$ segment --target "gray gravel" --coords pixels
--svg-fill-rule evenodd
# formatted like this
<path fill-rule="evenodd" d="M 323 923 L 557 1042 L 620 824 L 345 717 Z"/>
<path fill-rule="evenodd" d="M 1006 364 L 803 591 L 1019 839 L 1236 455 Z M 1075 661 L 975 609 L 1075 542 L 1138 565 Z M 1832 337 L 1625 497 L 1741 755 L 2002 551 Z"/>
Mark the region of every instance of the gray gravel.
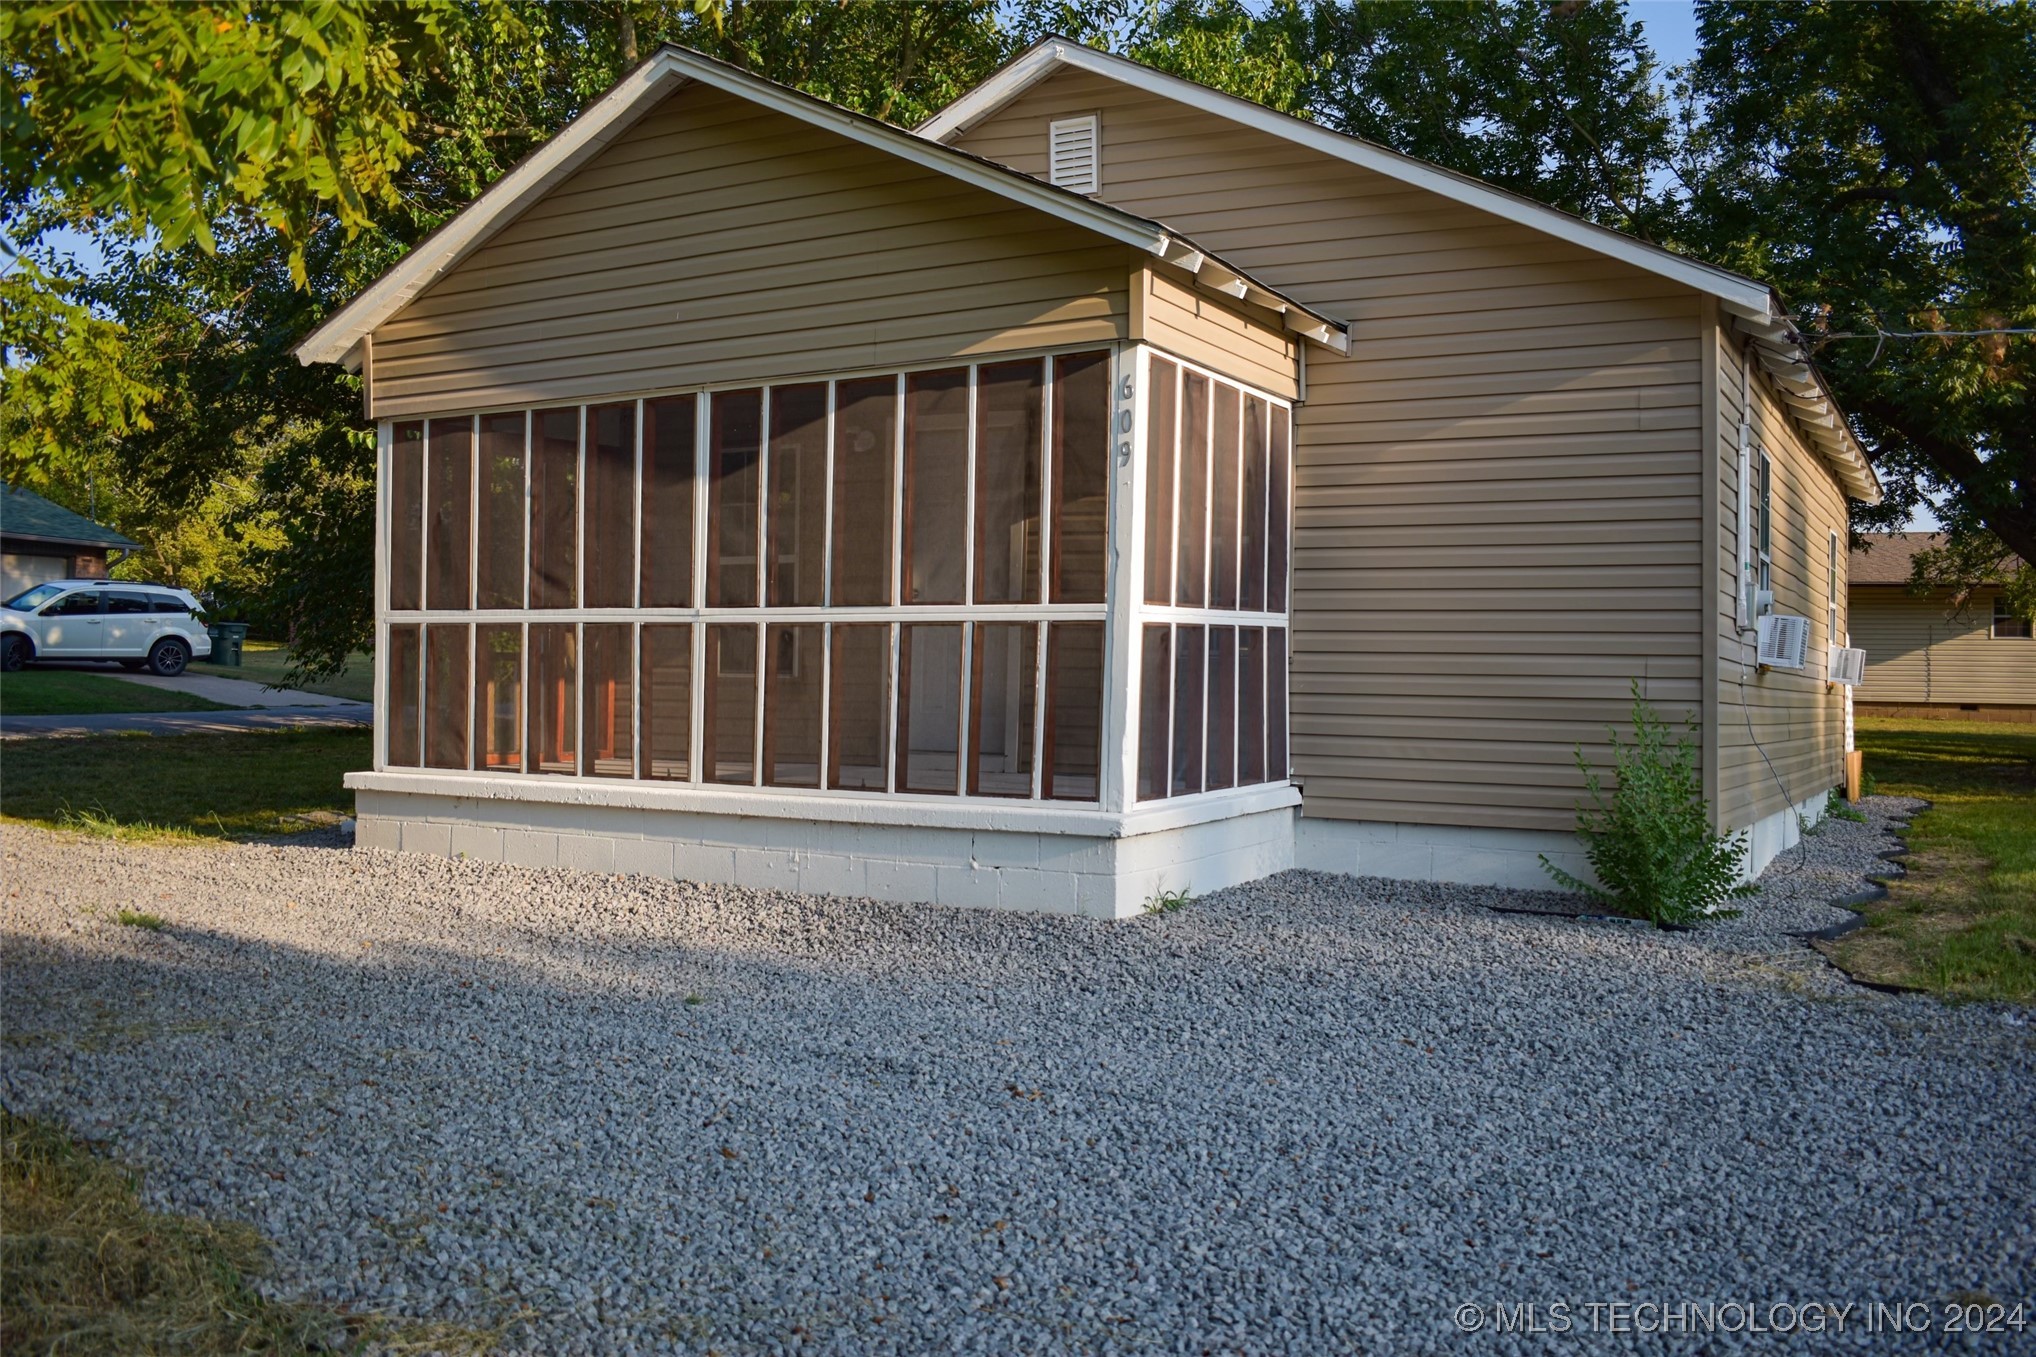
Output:
<path fill-rule="evenodd" d="M 1792 934 L 1843 917 L 1817 900 L 1856 889 L 1908 803 L 1879 801 L 1871 825 L 1835 823 L 1776 865 L 1744 918 L 1684 935 L 1489 911 L 1511 893 L 1292 873 L 1120 925 L 854 902 L 319 847 L 158 848 L 6 829 L 4 1102 L 107 1141 L 144 1170 L 155 1205 L 250 1221 L 278 1243 L 275 1291 L 353 1306 L 485 1324 L 506 1320 L 513 1351 L 1182 1352 L 1663 1351 L 1661 1335 L 1589 1333 L 1591 1302 L 1788 1304 L 2036 1302 L 2036 1029 L 2018 1011 L 1879 994 L 1848 984 Z M 1869 1334 L 1857 1310 L 1844 1331 L 1794 1339 L 1797 1351 L 2031 1350 L 2036 1329 L 1969 1342 Z M 1494 1334 L 1489 1306 L 1569 1304 L 1568 1336 Z M 1777 1345 L 1742 1331 L 1666 1341 L 1674 1351 L 1736 1352 Z M 1451 1316 L 1465 1302 L 1486 1306 L 1485 1330 L 1466 1341 Z M 113 923 L 122 905 L 167 917 L 160 934 Z"/>

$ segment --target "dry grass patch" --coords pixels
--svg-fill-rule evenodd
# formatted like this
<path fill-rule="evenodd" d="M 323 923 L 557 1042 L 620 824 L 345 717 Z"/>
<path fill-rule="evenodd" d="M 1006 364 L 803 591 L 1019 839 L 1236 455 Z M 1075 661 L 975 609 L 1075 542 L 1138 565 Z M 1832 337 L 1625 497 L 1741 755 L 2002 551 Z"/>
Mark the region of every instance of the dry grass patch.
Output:
<path fill-rule="evenodd" d="M 5 1162 L 0 1162 L 0 1351 L 45 1354 L 292 1354 L 320 1352 L 469 1353 L 486 1351 L 498 1336 L 447 1325 L 415 1323 L 264 1299 L 248 1282 L 267 1266 L 268 1246 L 249 1226 L 154 1213 L 141 1207 L 134 1175 L 54 1127 L 0 1110 Z"/>

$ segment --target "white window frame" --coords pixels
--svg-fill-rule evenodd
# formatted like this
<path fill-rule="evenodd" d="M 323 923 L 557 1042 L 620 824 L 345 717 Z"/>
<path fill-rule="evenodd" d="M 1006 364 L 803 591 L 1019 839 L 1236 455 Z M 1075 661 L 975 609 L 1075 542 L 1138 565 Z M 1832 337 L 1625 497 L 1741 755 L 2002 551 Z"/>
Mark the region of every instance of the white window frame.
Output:
<path fill-rule="evenodd" d="M 2032 633 L 2036 633 L 2036 627 L 2030 627 L 2029 632 L 2022 633 L 2012 632 L 2004 634 L 1999 630 L 2004 621 L 2016 623 L 2024 627 L 2029 627 L 2029 623 L 2014 616 L 2008 609 L 2006 594 L 1995 594 L 1989 628 L 1990 639 L 2003 640 L 2032 640 Z"/>
<path fill-rule="evenodd" d="M 469 624 L 469 689 L 473 687 L 471 626 L 520 623 L 524 629 L 524 754 L 529 767 L 535 733 L 527 719 L 529 652 L 528 626 L 533 623 L 575 624 L 577 640 L 589 623 L 631 623 L 632 675 L 640 679 L 642 624 L 691 623 L 694 652 L 688 777 L 685 781 L 585 776 L 578 773 L 514 773 L 478 767 L 470 705 L 467 770 L 404 767 L 396 771 L 437 776 L 514 777 L 542 783 L 679 788 L 722 794 L 848 800 L 1073 811 L 1125 809 L 1128 801 L 1115 753 L 1127 743 L 1120 696 L 1127 682 L 1114 628 L 1123 581 L 1137 582 L 1115 551 L 1107 553 L 1104 598 L 1096 603 L 1051 604 L 1053 365 L 1061 356 L 1107 353 L 1111 399 L 1111 502 L 1107 530 L 1112 548 L 1119 548 L 1121 529 L 1141 515 L 1126 501 L 1126 478 L 1135 461 L 1127 451 L 1133 432 L 1118 392 L 1131 355 L 1122 343 L 1087 342 L 984 356 L 980 361 L 960 360 L 848 370 L 816 377 L 768 378 L 642 391 L 581 401 L 533 402 L 378 420 L 380 456 L 376 610 L 376 696 L 387 712 L 387 633 L 391 625 Z M 387 571 L 392 534 L 387 490 L 395 425 L 457 419 L 495 413 L 526 412 L 526 606 L 530 579 L 529 480 L 533 458 L 532 410 L 577 408 L 581 463 L 575 506 L 575 570 L 584 576 L 587 502 L 584 468 L 588 411 L 593 407 L 637 401 L 637 532 L 641 535 L 642 401 L 680 395 L 695 396 L 695 458 L 693 607 L 653 608 L 640 607 L 641 555 L 636 553 L 637 607 L 585 607 L 584 577 L 574 607 L 557 609 L 393 609 L 388 606 Z M 764 607 L 769 537 L 763 517 L 769 494 L 769 392 L 772 387 L 826 380 L 830 383 L 828 450 L 830 508 L 822 554 L 823 564 L 832 560 L 832 384 L 870 377 L 898 377 L 898 479 L 894 485 L 893 512 L 901 515 L 905 379 L 909 373 L 967 368 L 970 375 L 968 489 L 964 602 L 952 605 L 916 605 L 903 602 L 902 523 L 893 523 L 891 603 L 881 605 Z M 962 679 L 957 717 L 957 786 L 955 794 L 934 796 L 896 791 L 898 714 L 891 714 L 890 790 L 835 790 L 824 787 L 833 623 L 888 623 L 891 637 L 890 700 L 896 702 L 899 626 L 906 623 L 962 623 Z M 747 786 L 703 781 L 705 684 L 711 680 L 704 667 L 705 626 L 717 623 L 821 623 L 822 787 L 774 788 L 762 782 L 763 699 L 768 657 L 765 633 L 759 632 L 756 691 L 757 715 L 752 781 Z M 1040 603 L 988 604 L 974 602 L 973 544 L 975 535 L 976 385 L 981 367 L 1034 360 L 1042 366 L 1040 504 L 1042 521 L 1037 586 Z M 1031 623 L 1035 628 L 1033 798 L 970 796 L 966 790 L 969 675 L 973 622 Z M 760 388 L 763 392 L 758 469 L 757 607 L 707 607 L 705 602 L 712 396 L 719 392 Z M 1097 799 L 1088 801 L 1039 799 L 1046 699 L 1046 623 L 1093 622 L 1104 626 L 1104 672 Z M 574 721 L 584 718 L 584 657 L 576 654 Z M 386 722 L 377 722 L 375 770 L 388 771 Z M 427 503 L 419 572 L 426 572 L 431 548 Z M 422 696 L 425 674 L 420 630 L 419 683 L 420 725 L 426 717 Z M 640 733 L 644 699 L 637 693 L 631 721 Z M 469 526 L 470 592 L 478 539 Z M 640 738 L 630 757 L 640 758 Z M 478 437 L 469 441 L 478 457 Z"/>
<path fill-rule="evenodd" d="M 1116 669 L 1125 699 L 1123 767 L 1118 780 L 1125 807 L 1144 811 L 1260 796 L 1268 790 L 1291 786 L 1292 712 L 1291 699 L 1292 651 L 1290 619 L 1293 599 L 1296 458 L 1293 416 L 1295 402 L 1169 350 L 1138 344 L 1135 355 L 1136 391 L 1127 396 L 1132 410 L 1124 426 L 1134 431 L 1138 453 L 1132 460 L 1134 474 L 1125 499 L 1125 517 L 1133 520 L 1117 558 L 1124 563 L 1125 590 L 1111 594 L 1125 622 L 1117 652 L 1125 657 Z M 1154 454 L 1145 425 L 1145 398 L 1155 357 L 1176 366 L 1175 428 L 1177 439 L 1186 422 L 1180 401 L 1186 372 L 1241 389 L 1245 397 L 1259 398 L 1288 419 L 1286 560 L 1287 566 L 1287 612 L 1206 607 L 1211 566 L 1213 487 L 1205 488 L 1203 529 L 1204 607 L 1145 603 L 1144 559 L 1145 482 Z M 1169 751 L 1173 745 L 1174 679 L 1178 666 L 1178 627 L 1192 625 L 1208 627 L 1262 628 L 1267 634 L 1259 657 L 1268 674 L 1273 632 L 1284 633 L 1287 681 L 1281 696 L 1287 713 L 1288 743 L 1287 766 L 1276 770 L 1268 764 L 1264 782 L 1141 800 L 1137 799 L 1137 760 L 1142 700 L 1140 673 L 1143 639 L 1148 624 L 1169 626 L 1168 709 Z M 1170 568 L 1177 570 L 1181 528 L 1179 521 L 1181 481 L 1177 463 L 1173 477 L 1175 537 Z M 1269 566 L 1272 546 L 1269 521 L 1260 535 Z M 1212 419 L 1207 475 L 1214 477 L 1214 432 Z M 1261 683 L 1267 711 L 1275 696 L 1271 683 Z M 1207 682 L 1204 678 L 1204 777 L 1206 782 L 1206 722 Z M 1239 399 L 1240 422 L 1250 407 L 1249 399 Z M 1240 554 L 1245 535 L 1237 533 Z M 1241 684 L 1233 684 L 1233 694 L 1241 692 Z M 1268 519 L 1272 498 L 1269 486 Z"/>

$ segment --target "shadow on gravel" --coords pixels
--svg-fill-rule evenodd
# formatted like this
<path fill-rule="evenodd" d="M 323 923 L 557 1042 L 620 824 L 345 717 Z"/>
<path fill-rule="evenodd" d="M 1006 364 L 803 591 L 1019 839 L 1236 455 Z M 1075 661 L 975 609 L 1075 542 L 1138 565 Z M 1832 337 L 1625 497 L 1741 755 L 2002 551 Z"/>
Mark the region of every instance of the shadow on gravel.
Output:
<path fill-rule="evenodd" d="M 1440 1350 L 1451 1342 L 1450 1305 L 1468 1296 L 1623 1299 L 1632 1294 L 1933 1295 L 1982 1284 L 2008 1295 L 2029 1278 L 2028 1191 L 2013 1192 L 2036 1111 L 2036 1045 L 1980 1014 L 1891 999 L 1835 1003 L 1715 983 L 1702 946 L 1495 915 L 1433 889 L 1291 873 L 1122 925 L 835 901 L 553 872 L 238 848 L 258 853 L 264 904 L 226 895 L 222 854 L 209 850 L 157 933 L 10 901 L 3 939 L 9 1013 L 0 1088 L 13 1111 L 60 1119 L 145 1165 L 159 1205 L 249 1222 L 278 1244 L 278 1285 L 295 1296 L 509 1329 L 523 1349 L 826 1345 L 871 1351 L 1163 1348 L 1191 1330 L 1213 1347 L 1308 1349 Z M 108 849 L 89 880 L 156 885 L 160 859 Z M 1919 1212 L 1922 1189 L 1961 1211 Z"/>

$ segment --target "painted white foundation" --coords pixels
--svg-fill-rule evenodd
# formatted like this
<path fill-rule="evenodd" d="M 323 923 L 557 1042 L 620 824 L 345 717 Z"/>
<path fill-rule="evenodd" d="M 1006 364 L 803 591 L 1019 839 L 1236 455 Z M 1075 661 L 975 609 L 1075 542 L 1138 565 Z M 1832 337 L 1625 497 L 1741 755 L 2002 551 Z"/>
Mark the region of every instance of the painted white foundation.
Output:
<path fill-rule="evenodd" d="M 1116 918 L 1131 917 L 1162 890 L 1204 894 L 1296 867 L 1352 875 L 1531 889 L 1555 888 L 1539 857 L 1588 878 L 1589 866 L 1574 836 L 1552 832 L 1308 819 L 1293 788 L 1266 788 L 1118 814 L 1050 807 L 802 797 L 565 780 L 532 781 L 412 772 L 350 774 L 357 801 L 357 842 L 365 847 L 843 896 Z M 1822 792 L 1745 830 L 1747 876 L 1756 875 L 1823 818 L 1827 800 Z"/>
<path fill-rule="evenodd" d="M 1387 878 L 1533 889 L 1560 889 L 1539 862 L 1543 852 L 1567 871 L 1589 878 L 1588 864 L 1574 835 L 1543 831 L 1314 819 L 1298 818 L 1295 865 L 1303 869 Z"/>
<path fill-rule="evenodd" d="M 1180 889 L 1203 894 L 1291 868 L 1298 792 L 1284 786 L 1122 815 L 1077 810 L 690 792 L 565 781 L 530 782 L 395 772 L 349 775 L 357 801 L 356 842 L 364 847 L 824 894 L 1112 918 L 1135 916 L 1158 891 Z"/>
<path fill-rule="evenodd" d="M 1813 829 L 1824 820 L 1828 806 L 1829 789 L 1825 789 L 1791 808 L 1775 812 L 1736 836 L 1750 848 L 1744 863 L 1742 880 L 1750 880 L 1757 876 L 1779 855 L 1800 843 L 1805 823 Z"/>

